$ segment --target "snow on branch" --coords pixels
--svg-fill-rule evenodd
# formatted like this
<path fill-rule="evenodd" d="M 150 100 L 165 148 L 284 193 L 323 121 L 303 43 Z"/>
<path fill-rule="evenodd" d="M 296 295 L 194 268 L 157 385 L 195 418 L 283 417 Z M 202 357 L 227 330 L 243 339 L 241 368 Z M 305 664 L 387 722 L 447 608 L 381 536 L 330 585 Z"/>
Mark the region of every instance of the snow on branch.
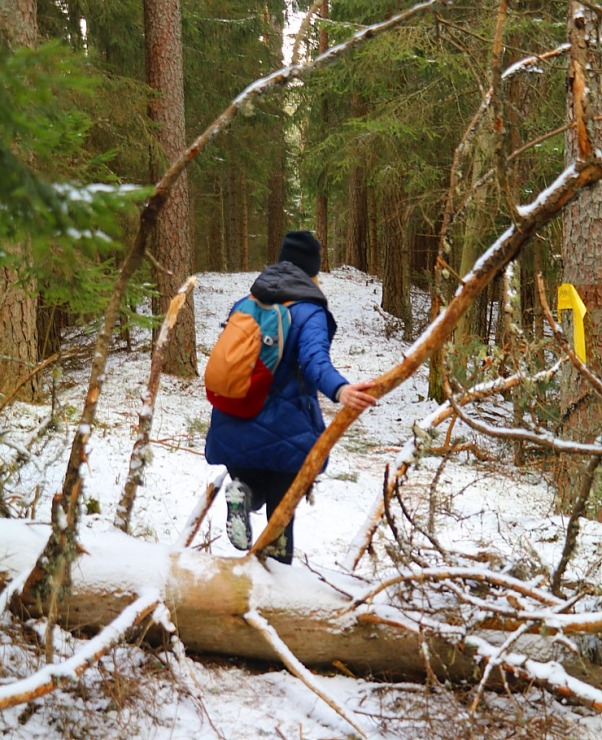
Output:
<path fill-rule="evenodd" d="M 482 568 L 452 567 L 439 567 L 441 568 L 404 569 L 397 575 L 384 581 L 368 591 L 360 597 L 356 598 L 348 610 L 355 608 L 360 603 L 372 602 L 377 595 L 394 585 L 411 582 L 418 583 L 453 580 L 474 581 L 510 590 L 544 604 L 552 606 L 566 606 L 566 602 L 533 584 L 528 584 L 514 577 Z"/>
<path fill-rule="evenodd" d="M 171 332 L 177 320 L 179 313 L 197 282 L 195 276 L 190 276 L 171 300 L 152 354 L 151 366 L 147 389 L 142 400 L 142 407 L 139 413 L 138 434 L 131 454 L 127 478 L 122 495 L 118 504 L 114 523 L 116 527 L 127 533 L 129 529 L 131 515 L 138 487 L 143 483 L 143 471 L 150 457 L 149 449 L 149 439 L 152 423 L 156 398 L 158 392 L 163 364 Z"/>
<path fill-rule="evenodd" d="M 533 431 L 523 428 L 499 427 L 475 420 L 463 411 L 456 402 L 452 394 L 450 401 L 459 417 L 468 425 L 475 430 L 492 437 L 516 440 L 527 441 L 558 453 L 577 454 L 585 454 L 598 457 L 602 456 L 602 446 L 595 444 L 581 443 L 556 437 L 546 430 Z"/>
<path fill-rule="evenodd" d="M 363 525 L 352 541 L 343 565 L 350 570 L 355 570 L 361 559 L 370 546 L 385 511 L 385 498 L 392 496 L 395 487 L 408 472 L 411 466 L 417 462 L 421 456 L 427 452 L 434 439 L 434 429 L 456 413 L 449 400 L 443 403 L 430 414 L 413 426 L 414 436 L 407 441 L 397 456 L 395 464 L 398 471 L 388 484 L 384 495 L 377 496 Z M 557 373 L 561 366 L 561 362 L 557 362 L 554 366 L 533 376 L 527 377 L 519 373 L 505 378 L 498 377 L 486 382 L 480 383 L 467 390 L 457 399 L 457 403 L 462 406 L 490 397 L 498 393 L 504 393 L 521 384 L 528 381 L 535 383 L 548 381 Z"/>
<path fill-rule="evenodd" d="M 130 605 L 114 620 L 95 637 L 88 641 L 84 648 L 71 658 L 60 664 L 47 665 L 31 676 L 0 687 L 0 710 L 22 703 L 27 702 L 51 692 L 57 688 L 78 678 L 88 668 L 99 660 L 110 648 L 121 640 L 126 632 L 154 611 L 161 602 L 157 590 L 149 590 Z"/>
<path fill-rule="evenodd" d="M 501 668 L 526 681 L 544 685 L 550 690 L 564 697 L 572 699 L 591 707 L 598 712 L 602 712 L 602 691 L 568 674 L 562 665 L 554 661 L 545 662 L 535 661 L 522 654 L 514 653 L 506 653 L 500 663 Z M 485 661 L 498 660 L 498 648 L 492 645 L 480 636 L 472 636 L 466 639 L 466 646 L 476 650 L 476 659 L 481 659 Z"/>
<path fill-rule="evenodd" d="M 279 636 L 274 628 L 256 610 L 251 610 L 244 615 L 245 620 L 262 634 L 278 655 L 289 671 L 298 678 L 314 693 L 355 729 L 363 739 L 369 735 L 363 730 L 355 718 L 338 702 L 328 695 L 319 684 L 317 679 L 293 654 Z"/>
<path fill-rule="evenodd" d="M 207 484 L 205 493 L 201 496 L 184 527 L 174 547 L 189 547 L 194 539 L 208 511 L 222 487 L 224 481 L 228 473 L 225 467 L 214 479 Z"/>

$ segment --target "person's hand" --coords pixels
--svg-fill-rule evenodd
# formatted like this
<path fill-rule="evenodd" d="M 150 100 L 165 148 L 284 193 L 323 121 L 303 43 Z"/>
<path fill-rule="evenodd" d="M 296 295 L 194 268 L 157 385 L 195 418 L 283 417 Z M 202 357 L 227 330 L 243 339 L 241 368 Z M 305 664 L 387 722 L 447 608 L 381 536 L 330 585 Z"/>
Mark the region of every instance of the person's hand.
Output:
<path fill-rule="evenodd" d="M 356 410 L 364 410 L 375 404 L 377 399 L 365 391 L 375 385 L 374 381 L 370 380 L 342 386 L 338 399 L 345 407 Z"/>

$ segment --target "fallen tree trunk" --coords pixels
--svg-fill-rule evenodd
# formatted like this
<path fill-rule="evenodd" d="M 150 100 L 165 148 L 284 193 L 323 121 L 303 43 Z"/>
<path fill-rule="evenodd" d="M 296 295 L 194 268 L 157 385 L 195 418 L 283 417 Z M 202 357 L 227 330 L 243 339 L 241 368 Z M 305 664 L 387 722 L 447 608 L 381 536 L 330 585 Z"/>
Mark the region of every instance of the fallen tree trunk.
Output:
<path fill-rule="evenodd" d="M 477 679 L 481 670 L 474 665 L 474 649 L 466 648 L 468 633 L 453 617 L 447 624 L 444 612 L 427 615 L 408 608 L 395 607 L 383 596 L 386 583 L 370 592 L 366 582 L 344 574 L 328 574 L 329 582 L 321 575 L 266 559 L 266 566 L 254 558 L 226 558 L 134 539 L 115 529 L 94 533 L 82 530 L 83 553 L 75 563 L 71 595 L 60 604 L 57 621 L 67 629 L 97 632 L 113 620 L 143 592 L 153 588 L 169 610 L 180 639 L 189 652 L 224 655 L 280 663 L 282 658 L 272 643 L 248 623 L 248 614 L 257 613 L 272 627 L 297 660 L 307 666 L 330 666 L 340 662 L 357 675 L 378 675 L 390 678 L 417 678 L 425 675 L 424 653 L 429 654 L 430 666 L 437 676 L 454 681 Z M 0 520 L 0 589 L 12 581 L 23 581 L 47 541 L 49 526 L 21 520 Z M 566 670 L 579 679 L 597 684 L 602 678 L 601 671 L 576 654 L 567 658 L 550 639 L 528 634 L 525 651 L 532 660 L 562 660 Z M 147 635 L 153 643 L 165 639 L 160 627 L 152 627 Z M 487 640 L 495 635 L 487 630 Z M 449 577 L 463 575 L 454 571 Z M 503 642 L 505 633 L 497 632 Z M 33 604 L 22 605 L 33 610 Z"/>
<path fill-rule="evenodd" d="M 425 674 L 419 646 L 424 639 L 418 622 L 408 621 L 405 629 L 361 620 L 361 615 L 370 612 L 378 616 L 378 608 L 363 607 L 350 614 L 347 610 L 356 594 L 360 581 L 342 576 L 334 577 L 332 586 L 307 570 L 283 565 L 268 558 L 266 567 L 255 559 L 219 558 L 204 553 L 141 541 L 114 530 L 92 535 L 83 528 L 81 544 L 85 551 L 74 565 L 71 595 L 59 605 L 58 622 L 66 628 L 95 632 L 110 622 L 146 588 L 155 588 L 170 611 L 179 636 L 189 651 L 280 662 L 277 652 L 245 619 L 245 615 L 254 610 L 261 614 L 300 661 L 307 666 L 325 666 L 339 660 L 358 675 L 416 676 Z M 0 520 L 0 586 L 32 567 L 48 539 L 49 527 L 21 520 Z M 433 668 L 437 674 L 456 680 L 470 676 L 475 668 L 472 659 L 450 643 L 455 630 L 450 626 L 450 642 L 440 637 L 427 637 Z M 149 640 L 162 640 L 159 629 L 150 629 Z"/>

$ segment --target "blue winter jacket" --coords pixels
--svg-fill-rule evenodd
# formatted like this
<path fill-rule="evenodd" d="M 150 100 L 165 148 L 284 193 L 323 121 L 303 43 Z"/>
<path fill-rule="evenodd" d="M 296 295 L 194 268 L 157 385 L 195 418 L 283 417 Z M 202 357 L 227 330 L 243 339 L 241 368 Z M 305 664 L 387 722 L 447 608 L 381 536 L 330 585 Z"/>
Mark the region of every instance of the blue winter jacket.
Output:
<path fill-rule="evenodd" d="M 330 346 L 337 326 L 328 308 L 325 296 L 304 271 L 289 262 L 280 262 L 266 268 L 252 285 L 251 292 L 261 301 L 267 303 L 295 301 L 290 307 L 291 324 L 282 359 L 275 375 L 270 395 L 259 414 L 251 419 L 243 419 L 226 414 L 214 408 L 206 441 L 205 454 L 208 463 L 236 467 L 271 470 L 294 473 L 298 471 L 314 443 L 325 428 L 317 396 L 318 390 L 334 401 L 339 388 L 348 382 L 333 366 L 330 357 Z"/>

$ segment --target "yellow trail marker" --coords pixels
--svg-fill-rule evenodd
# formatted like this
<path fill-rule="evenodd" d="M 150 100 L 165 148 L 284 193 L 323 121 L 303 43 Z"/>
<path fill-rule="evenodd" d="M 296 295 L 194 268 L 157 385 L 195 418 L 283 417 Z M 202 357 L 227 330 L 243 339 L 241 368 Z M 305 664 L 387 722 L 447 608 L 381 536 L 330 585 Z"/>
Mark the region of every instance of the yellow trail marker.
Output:
<path fill-rule="evenodd" d="M 573 309 L 573 341 L 575 352 L 579 359 L 586 364 L 586 356 L 584 326 L 583 319 L 587 311 L 585 306 L 574 285 L 565 283 L 558 287 L 558 315 L 559 323 L 561 320 L 561 311 L 567 309 Z"/>

